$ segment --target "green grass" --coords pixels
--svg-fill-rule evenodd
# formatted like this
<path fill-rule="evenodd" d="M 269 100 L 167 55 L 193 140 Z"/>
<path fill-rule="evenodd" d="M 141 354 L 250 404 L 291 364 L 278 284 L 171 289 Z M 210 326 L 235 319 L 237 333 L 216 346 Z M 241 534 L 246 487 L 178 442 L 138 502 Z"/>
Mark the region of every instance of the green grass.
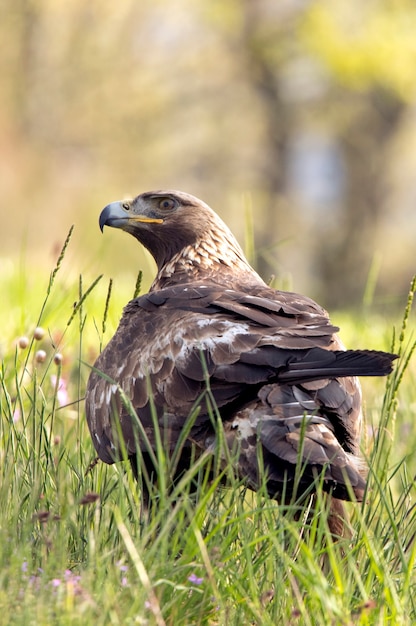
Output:
<path fill-rule="evenodd" d="M 170 496 L 164 489 L 147 519 L 141 514 L 140 493 L 126 464 L 108 466 L 94 463 L 95 455 L 86 425 L 82 399 L 91 363 L 113 332 L 123 305 L 131 294 L 94 277 L 74 280 L 66 265 L 65 248 L 49 278 L 16 267 L 2 273 L 2 291 L 6 300 L 1 312 L 0 433 L 0 624 L 26 625 L 77 624 L 167 624 L 171 625 L 216 624 L 412 624 L 416 622 L 416 517 L 414 477 L 416 473 L 416 420 L 415 359 L 409 359 L 415 345 L 411 330 L 411 301 L 396 329 L 375 317 L 349 323 L 346 315 L 333 319 L 346 327 L 342 337 L 349 346 L 395 348 L 401 359 L 389 380 L 365 380 L 367 426 L 362 444 L 370 465 L 368 493 L 362 505 L 349 504 L 354 538 L 334 544 L 328 531 L 326 502 L 323 496 L 319 512 L 306 523 L 295 519 L 291 506 L 286 512 L 262 493 L 245 492 L 229 470 L 230 490 L 207 480 L 210 458 L 201 460 Z M 199 483 L 197 504 L 188 496 L 191 479 Z M 37 326 L 46 329 L 43 338 L 33 337 Z M 30 340 L 26 348 L 18 339 L 23 335 Z"/>

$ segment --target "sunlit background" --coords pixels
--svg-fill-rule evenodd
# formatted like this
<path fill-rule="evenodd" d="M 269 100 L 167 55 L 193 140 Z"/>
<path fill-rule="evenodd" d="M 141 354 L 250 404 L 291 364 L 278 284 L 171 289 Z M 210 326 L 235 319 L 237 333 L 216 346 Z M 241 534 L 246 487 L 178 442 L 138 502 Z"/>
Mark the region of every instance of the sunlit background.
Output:
<path fill-rule="evenodd" d="M 76 226 L 70 252 L 73 273 L 101 273 L 133 282 L 141 266 L 149 283 L 154 268 L 134 240 L 120 231 L 98 232 L 98 216 L 102 207 L 110 201 L 152 189 L 175 188 L 195 194 L 211 205 L 228 223 L 265 279 L 275 276 L 275 284 L 306 293 L 330 308 L 349 308 L 370 302 L 381 310 L 402 307 L 416 263 L 416 9 L 415 0 L 326 0 L 154 0 L 145 3 L 134 0 L 18 0 L 0 3 L 1 73 L 0 271 L 7 272 L 14 264 L 50 269 L 72 223 Z"/>

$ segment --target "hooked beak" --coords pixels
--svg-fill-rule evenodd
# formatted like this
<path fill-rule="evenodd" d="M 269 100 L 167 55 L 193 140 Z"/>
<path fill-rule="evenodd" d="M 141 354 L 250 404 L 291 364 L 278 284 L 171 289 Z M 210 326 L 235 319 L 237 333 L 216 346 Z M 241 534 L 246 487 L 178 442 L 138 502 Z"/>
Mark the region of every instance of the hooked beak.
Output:
<path fill-rule="evenodd" d="M 108 226 L 123 229 L 131 222 L 152 223 L 163 223 L 163 219 L 149 217 L 144 215 L 133 214 L 123 208 L 123 204 L 120 200 L 109 204 L 104 208 L 99 217 L 99 227 L 103 233 L 104 226 Z"/>

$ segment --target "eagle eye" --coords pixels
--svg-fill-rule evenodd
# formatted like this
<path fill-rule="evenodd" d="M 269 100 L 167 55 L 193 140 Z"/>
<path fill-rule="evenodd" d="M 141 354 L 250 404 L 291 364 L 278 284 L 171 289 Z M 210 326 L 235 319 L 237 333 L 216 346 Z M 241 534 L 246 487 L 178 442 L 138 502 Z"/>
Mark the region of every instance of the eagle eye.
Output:
<path fill-rule="evenodd" d="M 174 208 L 175 206 L 175 201 L 171 198 L 162 198 L 159 203 L 159 208 L 165 210 L 169 210 Z"/>
<path fill-rule="evenodd" d="M 129 203 L 125 202 L 123 203 L 122 204 L 122 208 L 127 211 L 131 210 L 130 209 L 130 207 Z"/>

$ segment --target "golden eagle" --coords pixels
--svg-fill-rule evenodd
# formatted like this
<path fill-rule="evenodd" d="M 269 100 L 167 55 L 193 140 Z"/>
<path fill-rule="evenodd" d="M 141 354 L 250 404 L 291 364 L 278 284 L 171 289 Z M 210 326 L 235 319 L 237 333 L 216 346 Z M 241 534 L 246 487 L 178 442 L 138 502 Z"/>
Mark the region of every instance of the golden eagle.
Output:
<path fill-rule="evenodd" d="M 125 308 L 117 331 L 96 362 L 89 378 L 86 396 L 87 421 L 97 453 L 104 462 L 112 463 L 127 455 L 137 473 L 137 452 L 149 475 L 157 476 L 147 446 L 156 446 L 157 436 L 161 437 L 168 455 L 175 449 L 189 415 L 198 404 L 199 412 L 188 433 L 176 471 L 183 472 L 197 455 L 205 451 L 217 452 L 219 436 L 210 403 L 215 403 L 222 420 L 222 438 L 233 451 L 238 450 L 236 472 L 249 488 L 257 490 L 265 476 L 271 498 L 292 497 L 295 482 L 299 494 L 311 489 L 318 476 L 322 476 L 323 486 L 333 497 L 334 513 L 341 504 L 337 500 L 362 499 L 365 488 L 365 468 L 358 451 L 362 417 L 360 385 L 356 377 L 386 375 L 391 371 L 395 355 L 371 350 L 345 350 L 325 310 L 306 296 L 270 288 L 251 267 L 230 230 L 207 204 L 187 193 L 169 190 L 143 193 L 132 200 L 111 203 L 103 209 L 99 219 L 100 227 L 111 226 L 128 232 L 150 251 L 157 263 L 157 275 L 148 293 L 132 300 Z M 294 480 L 299 462 L 302 467 L 301 477 Z M 156 433 L 154 419 L 158 420 L 160 432 Z"/>

